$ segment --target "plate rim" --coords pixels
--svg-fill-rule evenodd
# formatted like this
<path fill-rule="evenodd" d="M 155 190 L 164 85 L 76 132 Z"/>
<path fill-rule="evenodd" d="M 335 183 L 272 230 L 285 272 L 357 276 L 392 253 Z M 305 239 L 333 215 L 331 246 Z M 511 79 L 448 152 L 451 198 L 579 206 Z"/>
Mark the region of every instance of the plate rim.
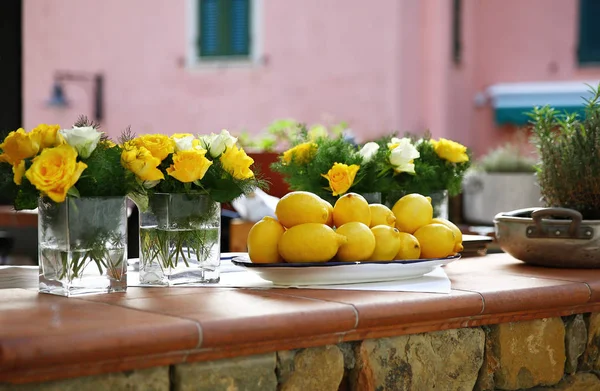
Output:
<path fill-rule="evenodd" d="M 376 261 L 336 262 L 321 262 L 299 263 L 254 263 L 250 260 L 249 255 L 232 257 L 231 261 L 234 265 L 247 268 L 291 268 L 326 267 L 347 266 L 370 265 L 382 265 L 386 264 L 399 265 L 407 265 L 418 264 L 426 262 L 441 261 L 454 261 L 461 258 L 461 254 L 457 254 L 452 256 L 441 258 L 418 259 L 406 260 Z"/>

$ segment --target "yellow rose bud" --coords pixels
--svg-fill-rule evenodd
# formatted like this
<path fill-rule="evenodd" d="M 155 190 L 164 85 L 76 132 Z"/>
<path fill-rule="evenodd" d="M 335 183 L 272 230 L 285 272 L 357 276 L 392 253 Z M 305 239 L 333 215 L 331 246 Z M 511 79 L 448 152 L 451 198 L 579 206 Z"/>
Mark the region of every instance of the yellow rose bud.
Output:
<path fill-rule="evenodd" d="M 25 161 L 23 160 L 13 166 L 12 169 L 14 175 L 13 179 L 15 184 L 17 185 L 21 185 L 22 183 L 22 178 L 25 173 Z"/>
<path fill-rule="evenodd" d="M 40 149 L 56 146 L 64 142 L 64 138 L 57 132 L 61 129 L 59 125 L 40 124 L 31 131 L 31 137 L 35 137 L 37 142 L 39 143 Z"/>
<path fill-rule="evenodd" d="M 131 141 L 138 147 L 143 147 L 147 149 L 154 157 L 158 158 L 161 162 L 170 154 L 174 152 L 175 144 L 173 140 L 169 137 L 165 135 L 157 134 L 152 134 L 150 135 L 144 135 L 137 138 Z"/>
<path fill-rule="evenodd" d="M 164 179 L 164 174 L 157 167 L 160 165 L 161 161 L 152 155 L 149 150 L 143 147 L 135 147 L 128 143 L 125 143 L 121 156 L 121 165 L 132 172 L 139 178 L 144 181 L 154 181 Z"/>
<path fill-rule="evenodd" d="M 307 142 L 298 145 L 284 152 L 282 156 L 282 159 L 285 164 L 290 164 L 293 158 L 297 163 L 302 164 L 308 163 L 312 158 L 318 147 L 316 143 Z"/>
<path fill-rule="evenodd" d="M 322 176 L 328 180 L 333 196 L 337 196 L 346 193 L 353 184 L 356 174 L 360 167 L 361 166 L 355 165 L 348 165 L 340 163 L 334 163 L 333 167 L 329 170 L 327 174 L 322 174 Z"/>
<path fill-rule="evenodd" d="M 173 155 L 173 164 L 166 170 L 168 174 L 183 183 L 187 183 L 202 179 L 211 165 L 212 165 L 212 161 L 208 160 L 205 156 L 207 150 L 184 150 L 186 151 L 181 151 Z"/>
<path fill-rule="evenodd" d="M 459 163 L 468 162 L 469 158 L 467 152 L 467 147 L 459 143 L 449 140 L 441 138 L 437 141 L 431 139 L 431 142 L 437 155 L 441 158 L 446 160 L 452 163 Z"/>
<path fill-rule="evenodd" d="M 87 166 L 87 165 L 81 162 L 77 162 L 77 153 L 75 149 L 67 144 L 63 144 L 56 147 L 44 149 L 39 155 L 34 158 L 31 167 L 26 171 L 25 175 L 30 182 L 40 191 L 44 193 L 55 202 L 63 202 L 70 188 L 74 186 Z"/>
<path fill-rule="evenodd" d="M 254 173 L 250 169 L 250 167 L 255 161 L 247 155 L 243 149 L 239 148 L 235 145 L 229 147 L 221 154 L 220 159 L 223 168 L 235 178 L 240 180 L 247 179 L 254 177 Z"/>
<path fill-rule="evenodd" d="M 10 132 L 1 145 L 0 143 L 0 148 L 4 152 L 6 160 L 13 165 L 20 162 L 21 160 L 35 156 L 38 152 L 40 148 L 40 145 L 37 137 L 31 137 L 31 134 L 26 133 L 23 128 L 19 128 L 18 130 Z"/>

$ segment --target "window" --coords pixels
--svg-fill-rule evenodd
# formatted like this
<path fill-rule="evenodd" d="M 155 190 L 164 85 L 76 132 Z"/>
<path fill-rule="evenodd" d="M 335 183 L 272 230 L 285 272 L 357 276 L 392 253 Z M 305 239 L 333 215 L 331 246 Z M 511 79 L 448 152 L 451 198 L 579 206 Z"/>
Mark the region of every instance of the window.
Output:
<path fill-rule="evenodd" d="M 190 45 L 188 65 L 211 65 L 246 64 L 253 63 L 258 57 L 258 28 L 259 24 L 258 15 L 260 0 L 188 0 L 191 4 L 188 10 L 190 14 L 190 28 L 189 35 Z"/>
<path fill-rule="evenodd" d="M 462 55 L 462 0 L 453 0 L 452 15 L 452 56 L 454 64 L 458 65 L 461 63 Z"/>
<path fill-rule="evenodd" d="M 600 20 L 600 1 L 596 0 L 580 0 L 579 21 L 579 34 L 578 57 L 579 64 L 594 63 L 600 63 L 600 36 L 597 29 L 597 21 Z"/>

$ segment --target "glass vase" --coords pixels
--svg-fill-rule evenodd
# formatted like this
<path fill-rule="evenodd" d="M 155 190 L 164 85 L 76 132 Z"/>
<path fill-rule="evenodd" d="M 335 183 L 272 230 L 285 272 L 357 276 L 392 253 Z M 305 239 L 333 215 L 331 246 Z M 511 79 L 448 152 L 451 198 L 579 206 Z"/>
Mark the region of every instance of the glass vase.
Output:
<path fill-rule="evenodd" d="M 124 292 L 127 288 L 127 220 L 126 197 L 85 197 L 77 198 L 69 196 L 63 203 L 56 203 L 47 198 L 41 198 L 38 203 L 38 241 L 39 269 L 39 292 L 65 296 L 118 292 Z"/>
<path fill-rule="evenodd" d="M 422 195 L 431 197 L 431 201 L 433 208 L 433 218 L 440 218 L 449 219 L 449 198 L 447 190 L 438 190 L 440 191 L 435 191 Z M 411 193 L 409 190 L 404 192 L 397 192 L 387 193 L 385 199 L 385 205 L 391 209 L 397 201 L 405 195 Z"/>
<path fill-rule="evenodd" d="M 164 286 L 190 284 L 218 283 L 220 279 L 219 271 L 220 259 L 220 203 L 214 201 L 207 195 L 202 194 L 172 193 L 158 193 L 150 196 L 148 209 L 140 214 L 140 263 L 139 276 L 141 285 Z"/>

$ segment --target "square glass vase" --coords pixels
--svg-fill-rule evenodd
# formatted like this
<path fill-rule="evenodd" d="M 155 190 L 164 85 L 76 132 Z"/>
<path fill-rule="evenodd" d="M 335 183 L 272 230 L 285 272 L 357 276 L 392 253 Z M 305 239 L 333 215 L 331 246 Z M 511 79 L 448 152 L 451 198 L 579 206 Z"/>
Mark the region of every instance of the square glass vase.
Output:
<path fill-rule="evenodd" d="M 141 285 L 157 286 L 188 285 L 218 283 L 220 279 L 220 239 L 221 205 L 205 194 L 171 193 L 157 193 L 150 196 L 148 210 L 140 212 L 140 250 L 139 277 Z"/>
<path fill-rule="evenodd" d="M 39 292 L 65 296 L 73 296 L 127 291 L 127 220 L 126 197 L 85 197 L 77 198 L 68 196 L 64 202 L 57 203 L 45 198 L 40 198 L 38 205 L 38 247 L 39 269 Z"/>

